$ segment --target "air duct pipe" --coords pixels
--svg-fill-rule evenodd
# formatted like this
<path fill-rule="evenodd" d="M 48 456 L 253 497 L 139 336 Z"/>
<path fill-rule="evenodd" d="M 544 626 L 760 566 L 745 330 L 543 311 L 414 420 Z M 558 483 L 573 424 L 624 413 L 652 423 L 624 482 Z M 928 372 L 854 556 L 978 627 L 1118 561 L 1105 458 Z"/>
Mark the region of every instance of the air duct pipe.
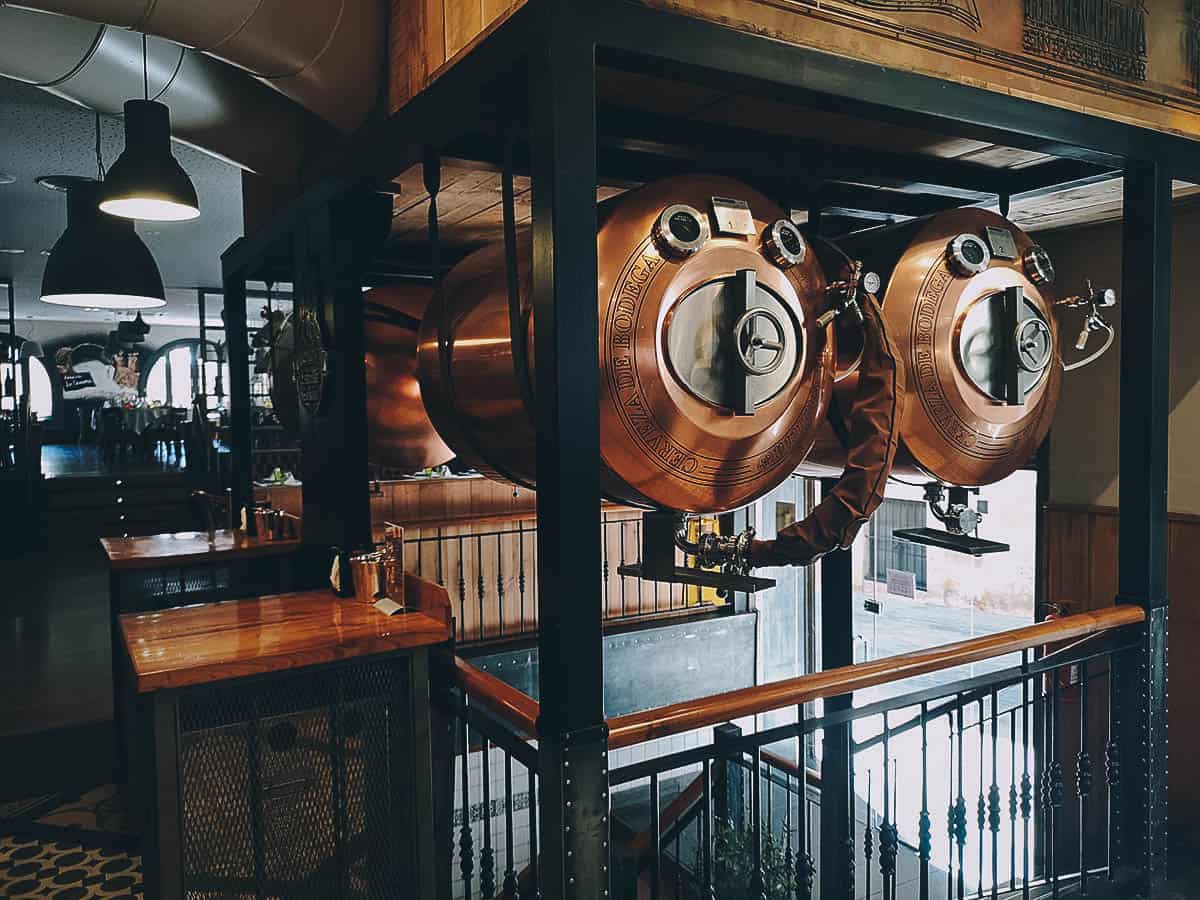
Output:
<path fill-rule="evenodd" d="M 387 28 L 387 2 L 380 0 L 127 0 L 20 0 L 19 5 L 155 35 L 207 54 L 246 71 L 342 131 L 351 133 L 363 124 L 381 96 Z"/>
<path fill-rule="evenodd" d="M 152 38 L 148 44 L 149 95 L 170 107 L 174 138 L 279 182 L 295 183 L 300 177 L 306 147 L 333 137 L 335 132 L 292 101 L 232 67 L 165 40 Z M 110 115 L 121 115 L 124 100 L 143 95 L 141 34 L 60 15 L 52 15 L 6 6 L 0 8 L 0 75 L 36 85 L 66 99 Z"/>

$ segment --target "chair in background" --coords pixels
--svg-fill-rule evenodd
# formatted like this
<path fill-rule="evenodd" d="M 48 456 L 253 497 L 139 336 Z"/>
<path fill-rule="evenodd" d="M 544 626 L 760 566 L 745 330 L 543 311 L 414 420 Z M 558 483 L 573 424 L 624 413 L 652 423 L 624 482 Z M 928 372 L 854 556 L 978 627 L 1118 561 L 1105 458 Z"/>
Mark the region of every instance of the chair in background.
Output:
<path fill-rule="evenodd" d="M 101 408 L 100 413 L 100 438 L 103 455 L 106 461 L 111 462 L 123 459 L 135 449 L 135 435 L 125 425 L 121 410 L 116 408 Z"/>

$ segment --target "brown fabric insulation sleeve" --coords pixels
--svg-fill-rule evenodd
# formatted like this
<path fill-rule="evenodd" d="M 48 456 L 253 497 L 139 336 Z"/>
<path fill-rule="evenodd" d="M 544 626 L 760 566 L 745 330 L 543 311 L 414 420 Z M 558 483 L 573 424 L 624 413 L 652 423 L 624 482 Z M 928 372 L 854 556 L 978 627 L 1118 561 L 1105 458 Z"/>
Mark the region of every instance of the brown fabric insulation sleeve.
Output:
<path fill-rule="evenodd" d="M 834 549 L 849 547 L 858 531 L 882 502 L 898 445 L 904 390 L 899 361 L 883 324 L 882 311 L 873 297 L 865 296 L 862 301 L 865 337 L 856 392 L 845 420 L 849 440 L 846 465 L 839 480 L 807 517 L 780 531 L 774 540 L 753 542 L 750 555 L 751 566 L 808 565 Z"/>

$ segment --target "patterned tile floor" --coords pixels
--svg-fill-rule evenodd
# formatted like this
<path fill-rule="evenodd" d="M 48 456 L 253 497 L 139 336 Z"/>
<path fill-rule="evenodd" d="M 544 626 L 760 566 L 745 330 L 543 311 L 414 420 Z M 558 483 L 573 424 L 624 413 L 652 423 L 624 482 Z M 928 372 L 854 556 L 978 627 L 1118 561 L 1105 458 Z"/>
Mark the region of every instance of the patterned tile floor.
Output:
<path fill-rule="evenodd" d="M 139 857 L 116 849 L 93 847 L 67 840 L 53 841 L 31 836 L 0 835 L 0 896 L 8 898 L 54 898 L 58 900 L 81 900 L 85 898 L 133 898 L 142 896 L 142 881 Z"/>

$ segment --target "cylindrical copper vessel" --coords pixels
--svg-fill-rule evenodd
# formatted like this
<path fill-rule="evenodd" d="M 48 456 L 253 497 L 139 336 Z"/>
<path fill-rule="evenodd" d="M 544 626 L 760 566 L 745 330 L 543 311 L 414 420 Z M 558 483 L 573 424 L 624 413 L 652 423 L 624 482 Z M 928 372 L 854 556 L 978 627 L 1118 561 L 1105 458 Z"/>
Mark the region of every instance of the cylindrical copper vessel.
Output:
<path fill-rule="evenodd" d="M 598 292 L 602 491 L 617 502 L 694 512 L 717 512 L 744 505 L 783 481 L 803 459 L 826 412 L 832 386 L 833 341 L 814 322 L 827 307 L 824 277 L 813 253 L 776 205 L 739 182 L 717 177 L 693 176 L 662 180 L 609 201 L 599 209 Z M 494 244 L 471 255 L 448 274 L 422 322 L 418 371 L 427 412 L 443 438 L 464 459 L 484 471 L 533 487 L 535 430 L 524 397 L 535 382 L 532 314 L 529 305 L 531 246 L 527 235 L 517 245 L 520 332 L 514 365 L 504 247 Z"/>
<path fill-rule="evenodd" d="M 973 208 L 953 210 L 899 225 L 863 232 L 838 242 L 838 252 L 821 254 L 830 279 L 841 278 L 845 259 L 862 260 L 865 272 L 878 273 L 885 324 L 903 363 L 906 398 L 901 419 L 901 443 L 893 473 L 966 487 L 997 482 L 1030 461 L 1049 429 L 1059 397 L 1063 368 L 1053 307 L 1053 269 L 1043 251 L 1017 226 L 993 212 Z M 801 471 L 814 475 L 840 471 L 846 455 L 836 435 L 841 423 L 834 421 L 819 439 Z M 842 409 L 855 384 L 853 341 L 841 333 L 834 410 Z M 1008 386 L 1009 370 L 1016 372 L 1016 384 Z M 1018 296 L 1011 314 L 1005 305 Z M 1014 351 L 1015 370 L 1006 354 Z"/>
<path fill-rule="evenodd" d="M 416 373 L 417 332 L 414 326 L 419 323 L 432 296 L 432 287 L 425 284 L 398 283 L 369 290 L 363 294 L 366 392 L 367 396 L 368 458 L 371 463 L 410 472 L 447 463 L 455 454 L 441 439 L 426 414 Z M 292 367 L 290 317 L 281 332 L 275 350 L 277 357 L 273 362 L 272 401 L 281 424 L 290 431 L 299 431 L 298 401 Z"/>

